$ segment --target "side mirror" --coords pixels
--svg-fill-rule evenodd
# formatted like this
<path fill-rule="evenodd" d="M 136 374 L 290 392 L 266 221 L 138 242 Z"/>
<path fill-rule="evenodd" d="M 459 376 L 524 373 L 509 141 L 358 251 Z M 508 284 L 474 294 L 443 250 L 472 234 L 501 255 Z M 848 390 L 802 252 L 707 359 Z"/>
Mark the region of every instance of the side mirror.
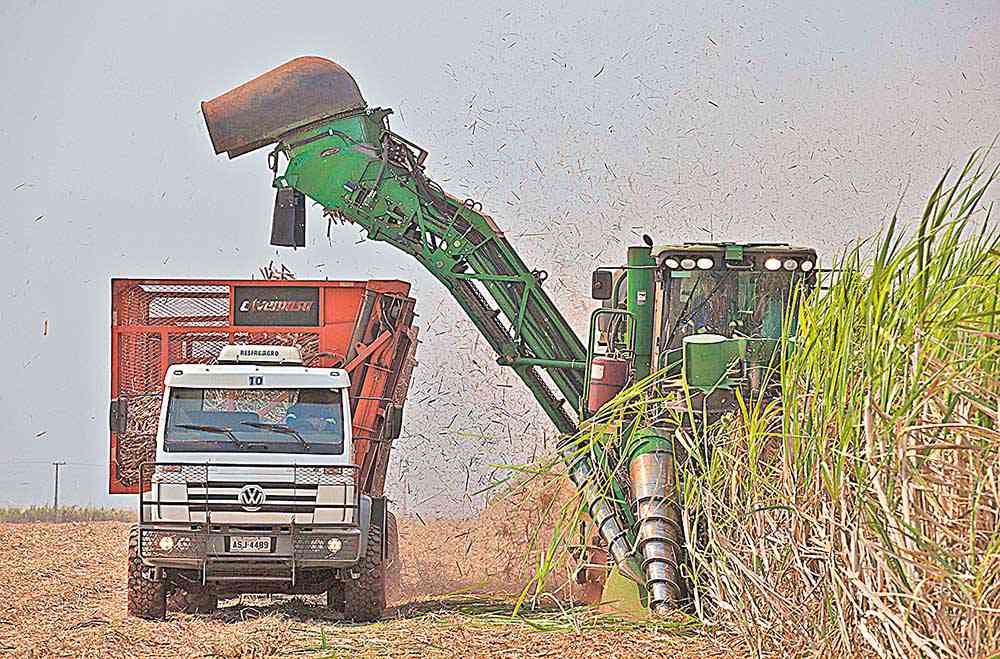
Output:
<path fill-rule="evenodd" d="M 608 300 L 612 298 L 613 286 L 613 275 L 611 271 L 607 270 L 595 270 L 592 276 L 592 286 L 591 295 L 593 299 L 600 300 Z"/>
<path fill-rule="evenodd" d="M 270 242 L 274 246 L 297 247 L 305 247 L 306 220 L 305 195 L 294 188 L 287 187 L 277 189 L 272 220 L 272 232 Z"/>
<path fill-rule="evenodd" d="M 109 423 L 110 431 L 118 434 L 126 432 L 128 416 L 128 411 L 127 400 L 123 399 L 116 399 L 111 401 L 109 413 Z"/>

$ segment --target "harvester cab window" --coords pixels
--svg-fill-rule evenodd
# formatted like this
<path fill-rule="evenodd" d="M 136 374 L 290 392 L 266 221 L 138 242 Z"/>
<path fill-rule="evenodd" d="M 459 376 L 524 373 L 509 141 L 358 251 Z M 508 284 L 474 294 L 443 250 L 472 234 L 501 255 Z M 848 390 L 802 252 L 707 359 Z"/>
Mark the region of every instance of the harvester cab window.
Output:
<path fill-rule="evenodd" d="M 342 391 L 338 389 L 323 388 L 291 389 L 251 389 L 193 388 L 171 387 L 164 437 L 164 450 L 168 452 L 223 452 L 236 450 L 283 453 L 343 454 L 345 434 Z"/>
<path fill-rule="evenodd" d="M 666 277 L 664 281 L 663 294 L 664 311 L 662 332 L 666 338 L 661 350 L 680 348 L 684 337 L 692 334 L 711 333 L 727 336 L 731 335 L 730 321 L 731 311 L 731 302 L 735 299 L 736 277 L 724 271 L 694 272 L 683 278 Z"/>

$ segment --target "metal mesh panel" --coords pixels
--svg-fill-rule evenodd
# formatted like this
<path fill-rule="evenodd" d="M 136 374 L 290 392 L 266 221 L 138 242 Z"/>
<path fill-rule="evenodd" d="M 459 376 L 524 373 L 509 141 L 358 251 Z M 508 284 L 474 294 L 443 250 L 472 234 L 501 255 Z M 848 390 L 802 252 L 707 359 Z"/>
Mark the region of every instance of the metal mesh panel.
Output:
<path fill-rule="evenodd" d="M 298 347 L 306 364 L 319 352 L 319 334 L 314 332 L 275 332 L 256 333 L 236 332 L 232 333 L 176 332 L 169 334 L 169 360 L 170 364 L 181 363 L 215 363 L 223 346 L 230 344 L 277 345 Z"/>
<path fill-rule="evenodd" d="M 305 485 L 311 484 L 334 485 L 349 485 L 354 483 L 354 476 L 356 470 L 352 467 L 344 467 L 340 468 L 334 467 L 296 467 L 294 474 L 295 483 Z"/>
<path fill-rule="evenodd" d="M 238 332 L 233 335 L 233 343 L 239 344 L 295 346 L 299 348 L 304 364 L 309 365 L 319 353 L 319 334 L 315 332 L 258 332 L 254 333 Z"/>
<path fill-rule="evenodd" d="M 154 391 L 162 391 L 161 352 L 161 342 L 159 333 L 121 333 L 118 337 L 118 371 L 119 395 L 125 397 L 144 394 Z"/>
<path fill-rule="evenodd" d="M 206 545 L 206 540 L 204 536 L 191 532 L 175 532 L 144 530 L 141 535 L 141 554 L 145 556 L 176 556 L 180 557 L 193 556 L 199 556 L 205 553 Z M 164 536 L 172 536 L 174 543 L 170 550 L 164 550 L 160 548 L 159 543 Z"/>
<path fill-rule="evenodd" d="M 327 543 L 331 536 L 327 535 L 297 534 L 294 540 L 294 550 L 296 554 L 301 555 L 306 554 L 324 558 L 337 556 L 342 557 L 352 557 L 356 555 L 359 548 L 358 539 L 354 536 L 340 537 L 342 545 L 340 549 L 335 553 L 329 551 Z"/>
<path fill-rule="evenodd" d="M 230 302 L 229 287 L 224 285 L 193 285 L 169 284 L 161 285 L 143 284 L 130 287 L 123 291 L 120 298 L 117 321 L 119 325 L 219 326 L 226 326 L 229 321 Z"/>
<path fill-rule="evenodd" d="M 120 482 L 128 488 L 138 485 L 138 467 L 142 462 L 155 460 L 155 439 L 163 388 L 161 365 L 161 339 L 159 333 L 121 333 L 118 337 L 118 358 L 119 400 L 124 402 L 128 410 L 126 430 L 118 435 L 114 458 Z"/>
<path fill-rule="evenodd" d="M 168 340 L 169 350 L 169 364 L 187 363 L 191 364 L 198 363 L 206 364 L 215 363 L 222 348 L 230 342 L 228 335 L 224 333 L 210 333 L 188 332 L 186 333 L 171 333 Z"/>

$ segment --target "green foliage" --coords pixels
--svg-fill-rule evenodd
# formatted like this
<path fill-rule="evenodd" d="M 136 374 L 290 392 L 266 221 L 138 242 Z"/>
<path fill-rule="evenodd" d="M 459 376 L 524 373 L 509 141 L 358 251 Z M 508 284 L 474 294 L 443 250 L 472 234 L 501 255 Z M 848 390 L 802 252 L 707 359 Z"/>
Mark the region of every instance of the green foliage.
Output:
<path fill-rule="evenodd" d="M 739 398 L 737 411 L 707 428 L 687 409 L 688 429 L 678 435 L 687 452 L 679 491 L 697 615 L 703 622 L 739 632 L 756 653 L 802 650 L 854 654 L 863 646 L 881 656 L 982 656 L 1000 649 L 1000 276 L 1000 239 L 983 200 L 998 171 L 987 166 L 990 151 L 976 152 L 959 172 L 947 171 L 932 192 L 917 226 L 908 232 L 896 216 L 877 237 L 848 248 L 821 277 L 821 287 L 800 305 L 796 341 L 782 343 L 781 399 Z M 657 373 L 618 397 L 572 441 L 585 453 L 619 435 L 626 446 L 639 428 L 662 422 L 666 413 L 685 415 L 683 406 L 661 397 L 665 385 Z M 537 583 L 561 551 L 567 551 L 569 534 L 556 532 Z M 623 465 L 597 461 L 601 472 L 596 480 L 606 484 Z M 565 508 L 564 523 L 568 529 L 578 522 L 581 507 L 576 501 Z"/>
<path fill-rule="evenodd" d="M 698 523 L 705 529 L 701 542 L 691 542 L 701 616 L 735 624 L 758 650 L 786 637 L 848 651 L 863 643 L 882 656 L 977 656 L 1000 647 L 1000 538 L 998 534 L 1000 359 L 998 299 L 1000 292 L 1000 238 L 980 204 L 997 171 L 984 168 L 987 153 L 976 153 L 957 175 L 947 172 L 932 192 L 915 233 L 904 233 L 896 216 L 878 237 L 848 249 L 822 281 L 823 287 L 801 307 L 797 340 L 781 364 L 782 404 L 749 401 L 723 428 L 712 429 L 702 438 L 712 445 L 711 457 L 686 476 L 684 503 L 691 530 Z"/>

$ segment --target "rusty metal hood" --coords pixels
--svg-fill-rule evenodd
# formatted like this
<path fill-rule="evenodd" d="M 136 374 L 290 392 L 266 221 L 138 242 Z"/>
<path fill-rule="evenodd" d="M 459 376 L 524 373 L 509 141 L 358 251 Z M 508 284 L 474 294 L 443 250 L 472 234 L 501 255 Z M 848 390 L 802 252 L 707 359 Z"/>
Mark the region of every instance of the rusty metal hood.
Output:
<path fill-rule="evenodd" d="M 313 56 L 295 58 L 265 73 L 260 76 L 202 104 L 202 111 L 216 154 L 226 152 L 231 159 L 277 141 L 282 134 L 322 119 L 364 110 L 366 103 L 353 77 L 341 66 L 330 60 Z"/>

